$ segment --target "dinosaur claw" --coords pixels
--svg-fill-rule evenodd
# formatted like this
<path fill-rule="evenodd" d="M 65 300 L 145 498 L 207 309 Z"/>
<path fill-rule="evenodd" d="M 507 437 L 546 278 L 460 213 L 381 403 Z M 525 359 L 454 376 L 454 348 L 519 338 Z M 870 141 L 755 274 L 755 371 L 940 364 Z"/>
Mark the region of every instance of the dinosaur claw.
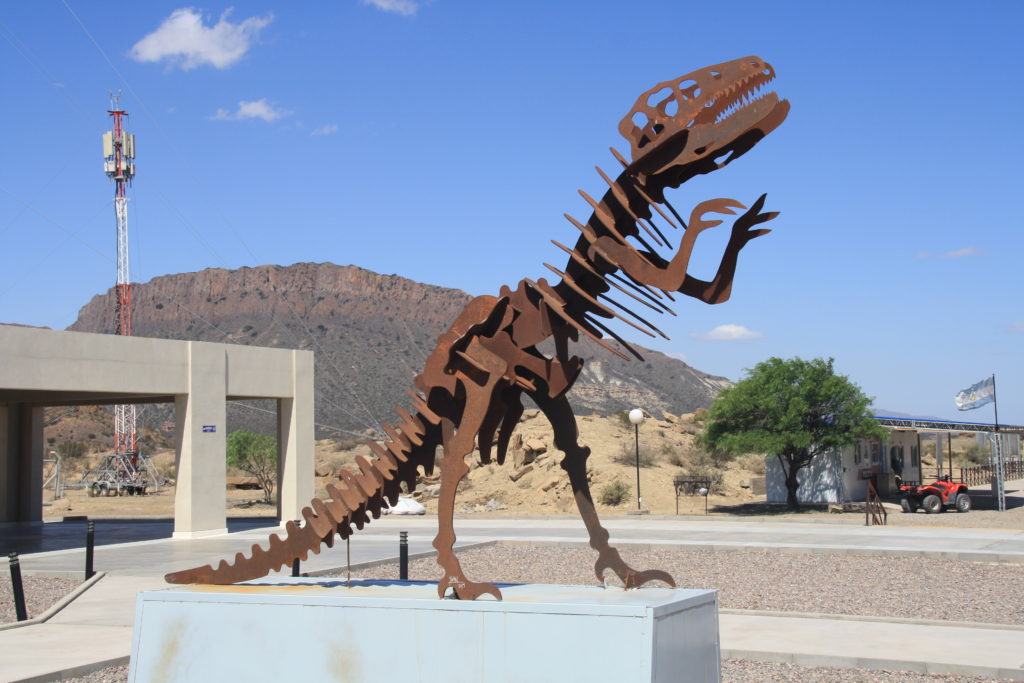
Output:
<path fill-rule="evenodd" d="M 452 588 L 455 598 L 461 600 L 474 600 L 485 594 L 489 594 L 499 601 L 503 600 L 501 592 L 495 584 L 482 582 L 472 582 L 461 576 L 449 575 L 438 583 L 438 598 L 444 598 L 448 588 Z"/>
<path fill-rule="evenodd" d="M 461 600 L 475 600 L 485 594 L 491 594 L 497 601 L 502 601 L 502 595 L 497 586 L 491 583 L 477 582 L 466 582 L 463 587 L 455 588 L 456 597 Z"/>
<path fill-rule="evenodd" d="M 715 213 L 727 215 L 736 215 L 734 209 L 745 209 L 746 207 L 736 200 L 724 198 L 718 198 L 716 199 L 706 200 L 700 203 L 692 210 L 689 225 L 693 228 L 700 230 L 708 229 L 717 226 L 723 222 L 720 220 L 705 220 L 704 215 L 710 213 Z"/>
<path fill-rule="evenodd" d="M 651 581 L 661 581 L 675 588 L 676 584 L 671 575 L 661 570 L 636 571 L 624 562 L 614 548 L 607 548 L 605 552 L 600 553 L 595 564 L 595 573 L 599 583 L 604 583 L 604 572 L 610 568 L 622 581 L 626 590 L 639 587 Z"/>
<path fill-rule="evenodd" d="M 625 583 L 625 589 L 637 588 L 651 581 L 661 581 L 672 587 L 676 587 L 676 584 L 672 576 L 666 572 L 661 570 L 647 570 L 639 572 L 630 572 Z"/>

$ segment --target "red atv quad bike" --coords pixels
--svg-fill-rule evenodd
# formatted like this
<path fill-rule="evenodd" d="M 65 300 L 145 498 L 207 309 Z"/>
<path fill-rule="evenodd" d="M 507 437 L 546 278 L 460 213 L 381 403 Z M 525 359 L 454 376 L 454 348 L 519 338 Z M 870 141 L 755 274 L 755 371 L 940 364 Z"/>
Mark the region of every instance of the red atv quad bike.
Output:
<path fill-rule="evenodd" d="M 923 485 L 917 484 L 900 485 L 899 489 L 901 496 L 901 507 L 904 512 L 913 513 L 922 508 L 929 514 L 941 512 L 947 507 L 954 507 L 960 512 L 968 512 L 971 508 L 971 502 L 967 486 L 961 483 L 952 482 L 949 475 L 945 475 L 932 483 Z"/>

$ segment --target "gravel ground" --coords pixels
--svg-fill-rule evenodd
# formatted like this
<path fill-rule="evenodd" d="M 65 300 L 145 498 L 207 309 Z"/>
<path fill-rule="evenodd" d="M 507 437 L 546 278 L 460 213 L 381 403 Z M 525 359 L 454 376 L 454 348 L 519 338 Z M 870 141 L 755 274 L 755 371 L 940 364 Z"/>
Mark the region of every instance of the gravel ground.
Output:
<path fill-rule="evenodd" d="M 1017 507 L 1001 512 L 994 510 L 981 510 L 975 509 L 966 514 L 953 512 L 928 515 L 921 511 L 911 514 L 901 513 L 890 513 L 888 517 L 888 524 L 896 526 L 915 526 L 1004 529 L 1024 529 L 1024 507 Z"/>
<path fill-rule="evenodd" d="M 903 671 L 852 669 L 842 669 L 820 666 L 799 666 L 781 663 L 773 663 L 733 659 L 722 660 L 722 683 L 918 683 L 978 683 L 1013 680 L 1011 679 L 996 679 L 973 676 L 934 674 L 925 674 Z M 114 679 L 89 679 L 97 681 Z"/>
<path fill-rule="evenodd" d="M 639 570 L 655 568 L 669 571 L 681 587 L 718 589 L 721 608 L 810 612 L 1014 624 L 1024 624 L 1024 564 L 973 563 L 954 560 L 765 552 L 636 550 L 624 545 L 620 550 L 626 562 Z M 468 578 L 506 583 L 594 584 L 592 569 L 596 555 L 588 548 L 530 545 L 491 545 L 458 554 Z M 410 562 L 409 578 L 421 580 L 438 580 L 440 571 L 433 557 Z M 352 573 L 358 578 L 398 578 L 398 564 L 380 566 Z M 954 610 L 935 596 L 939 595 L 962 596 Z"/>
<path fill-rule="evenodd" d="M 821 666 L 807 667 L 788 664 L 731 659 L 722 660 L 722 683 L 980 683 L 1000 681 L 1009 679 L 995 679 L 971 676 L 932 675 L 901 671 L 850 669 L 841 669 Z M 76 683 L 122 683 L 128 680 L 127 666 L 121 666 L 101 670 L 85 676 L 64 680 Z"/>
<path fill-rule="evenodd" d="M 29 618 L 36 617 L 64 597 L 78 586 L 81 582 L 75 579 L 55 578 L 46 578 L 23 575 L 22 579 L 25 595 L 27 613 Z M 16 615 L 11 580 L 9 574 L 0 578 L 0 623 L 16 622 Z"/>
<path fill-rule="evenodd" d="M 681 586 L 718 589 L 722 608 L 812 612 L 1024 624 L 1024 597 L 1019 589 L 1024 583 L 1024 564 L 970 563 L 950 560 L 749 552 L 681 551 L 635 551 L 626 546 L 621 549 L 624 559 L 638 569 L 659 568 L 671 572 Z M 592 583 L 593 552 L 589 549 L 534 545 L 493 545 L 459 553 L 462 564 L 470 578 L 478 577 L 500 582 Z M 882 671 L 801 666 L 744 660 L 723 660 L 722 680 L 726 683 L 783 682 L 977 683 L 994 680 L 975 676 L 930 675 L 901 671 Z M 410 562 L 410 578 L 436 580 L 439 570 L 433 558 Z M 960 590 L 970 597 L 963 600 L 955 612 L 943 609 L 934 596 Z M 353 577 L 397 578 L 397 565 L 385 565 L 354 573 Z"/>
<path fill-rule="evenodd" d="M 1024 624 L 1024 565 L 961 562 L 948 560 L 770 553 L 764 552 L 667 551 L 634 551 L 624 545 L 623 557 L 635 567 L 668 569 L 682 586 L 718 588 L 722 608 L 815 612 Z M 493 545 L 461 552 L 460 557 L 468 576 L 501 582 L 593 583 L 592 568 L 594 555 L 589 549 L 539 545 Z M 908 672 L 800 666 L 743 660 L 723 660 L 723 678 L 726 683 L 781 682 L 979 683 L 990 679 L 972 676 L 928 675 Z M 30 614 L 36 614 L 74 588 L 76 581 L 25 577 L 30 604 Z M 84 683 L 127 681 L 127 668 L 122 665 L 69 680 Z M 410 562 L 410 578 L 436 580 L 439 570 L 433 557 Z M 352 573 L 359 578 L 397 578 L 398 565 L 384 565 Z M 961 593 L 965 596 L 955 613 L 941 608 L 935 595 Z M 9 581 L 0 584 L 0 614 L 13 614 Z"/>

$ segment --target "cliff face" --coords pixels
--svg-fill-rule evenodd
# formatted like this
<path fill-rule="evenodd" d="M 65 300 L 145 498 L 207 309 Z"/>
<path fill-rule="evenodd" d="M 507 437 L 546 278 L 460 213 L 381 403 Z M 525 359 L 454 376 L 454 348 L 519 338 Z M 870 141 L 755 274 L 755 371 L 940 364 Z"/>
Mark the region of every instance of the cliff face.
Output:
<path fill-rule="evenodd" d="M 394 405 L 406 405 L 406 390 L 439 336 L 449 326 L 471 297 L 462 291 L 418 283 L 395 275 L 381 275 L 353 266 L 303 263 L 290 266 L 264 266 L 234 270 L 215 269 L 159 277 L 133 287 L 133 331 L 136 336 L 308 349 L 315 351 L 316 422 L 324 426 L 360 431 L 380 422 L 392 422 Z M 607 413 L 640 405 L 655 414 L 663 410 L 681 413 L 708 406 L 717 390 L 729 382 L 723 378 L 711 376 L 655 351 L 641 350 L 646 362 L 625 362 L 586 340 L 574 352 L 588 360 L 586 368 L 569 396 L 578 413 Z M 114 332 L 114 292 L 96 295 L 80 312 L 70 330 L 105 333 Z M 267 420 L 269 416 L 256 410 L 231 410 L 229 429 Z M 150 420 L 165 420 L 164 410 L 154 409 Z M 320 428 L 318 436 L 332 436 L 332 431 Z"/>

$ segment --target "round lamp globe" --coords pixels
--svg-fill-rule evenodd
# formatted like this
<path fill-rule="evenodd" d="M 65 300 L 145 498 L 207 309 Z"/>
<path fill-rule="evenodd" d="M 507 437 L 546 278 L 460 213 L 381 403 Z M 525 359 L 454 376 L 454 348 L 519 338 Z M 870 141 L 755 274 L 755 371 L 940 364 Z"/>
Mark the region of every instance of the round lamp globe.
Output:
<path fill-rule="evenodd" d="M 638 425 L 643 422 L 644 418 L 644 414 L 642 410 L 637 408 L 630 411 L 628 417 L 631 423 Z"/>

